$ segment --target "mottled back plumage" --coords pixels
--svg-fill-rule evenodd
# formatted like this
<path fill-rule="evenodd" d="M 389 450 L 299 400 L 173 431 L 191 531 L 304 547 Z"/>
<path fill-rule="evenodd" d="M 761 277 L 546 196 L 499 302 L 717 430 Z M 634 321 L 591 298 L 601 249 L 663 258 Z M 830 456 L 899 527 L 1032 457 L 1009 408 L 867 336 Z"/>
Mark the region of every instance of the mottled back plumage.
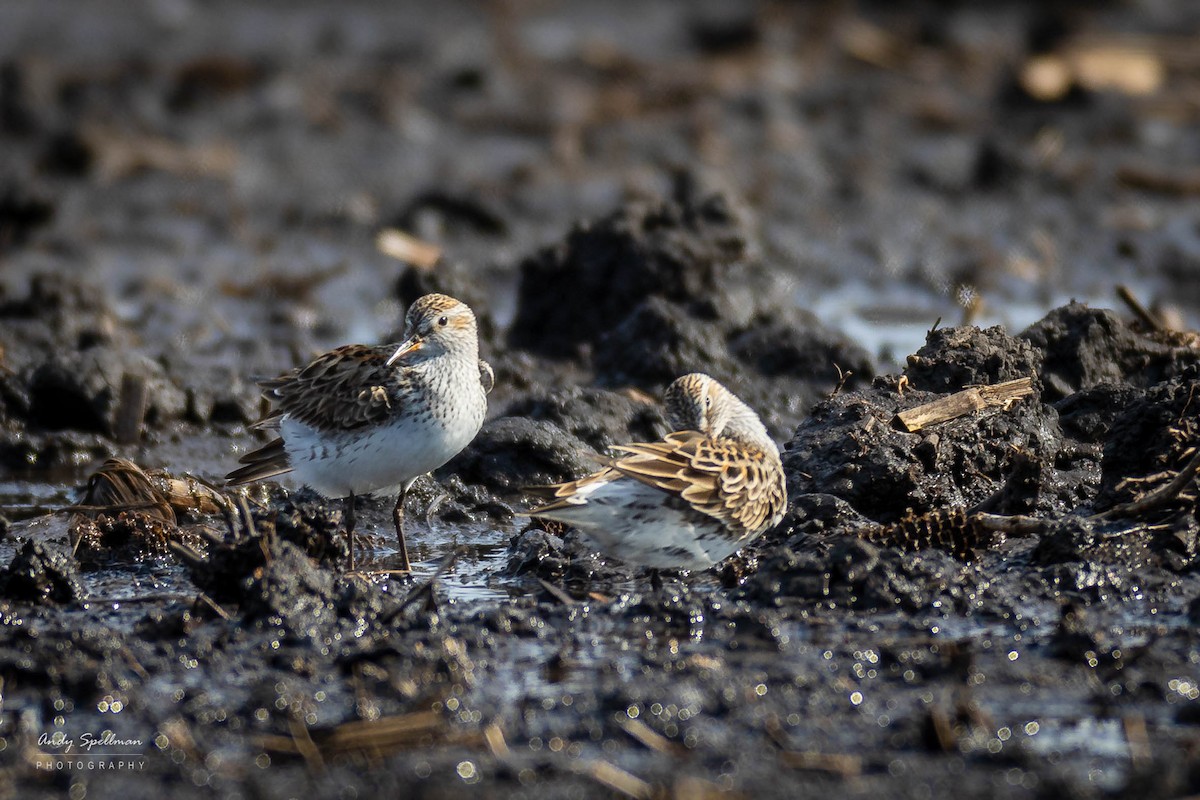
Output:
<path fill-rule="evenodd" d="M 695 509 L 720 521 L 740 538 L 758 533 L 781 518 L 786 505 L 786 495 L 783 482 L 776 479 L 780 468 L 777 456 L 724 440 L 710 438 L 693 431 L 668 435 L 661 443 L 630 444 L 616 449 L 630 456 L 615 461 L 612 466 L 621 474 L 676 495 Z"/>
<path fill-rule="evenodd" d="M 351 430 L 387 419 L 393 411 L 393 400 L 402 397 L 411 387 L 411 380 L 407 380 L 402 367 L 388 366 L 387 361 L 395 351 L 395 346 L 346 345 L 325 353 L 303 368 L 259 384 L 264 389 L 263 396 L 275 405 L 273 411 L 257 424 L 261 427 L 276 426 L 281 417 L 288 415 L 321 431 L 340 431 Z"/>

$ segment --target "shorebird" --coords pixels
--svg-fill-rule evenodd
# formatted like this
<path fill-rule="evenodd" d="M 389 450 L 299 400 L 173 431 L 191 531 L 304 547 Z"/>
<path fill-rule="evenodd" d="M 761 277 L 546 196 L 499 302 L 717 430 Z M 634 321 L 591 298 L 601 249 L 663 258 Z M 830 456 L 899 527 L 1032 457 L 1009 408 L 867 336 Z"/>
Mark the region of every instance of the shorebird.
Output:
<path fill-rule="evenodd" d="M 362 494 L 399 494 L 392 513 L 402 561 L 401 571 L 411 571 L 403 529 L 403 502 L 415 479 L 445 464 L 474 438 L 482 424 L 494 375 L 490 366 L 478 357 L 477 321 L 470 307 L 443 294 L 428 294 L 413 302 L 406 315 L 405 341 L 398 345 L 347 345 L 322 354 L 305 367 L 260 383 L 264 396 L 276 407 L 254 426 L 278 431 L 278 438 L 239 459 L 244 466 L 225 476 L 229 485 L 241 485 L 293 472 L 298 480 L 328 498 L 345 498 L 345 526 L 351 570 L 354 566 L 355 497 Z"/>
<path fill-rule="evenodd" d="M 701 569 L 715 565 L 779 522 L 786 508 L 786 491 L 780 453 L 755 412 L 716 380 L 704 374 L 694 373 L 677 378 L 668 388 L 664 397 L 668 420 L 674 431 L 658 442 L 625 444 L 614 449 L 621 455 L 610 460 L 604 469 L 575 481 L 536 489 L 553 500 L 530 511 L 529 515 L 551 518 L 580 529 L 602 550 L 626 562 L 654 568 Z"/>

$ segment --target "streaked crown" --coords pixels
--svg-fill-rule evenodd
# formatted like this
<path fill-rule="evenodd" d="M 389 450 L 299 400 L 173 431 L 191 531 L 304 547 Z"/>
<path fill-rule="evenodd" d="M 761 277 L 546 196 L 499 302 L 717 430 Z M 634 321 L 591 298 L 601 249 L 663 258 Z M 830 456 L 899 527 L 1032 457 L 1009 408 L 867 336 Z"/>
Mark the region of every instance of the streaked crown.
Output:
<path fill-rule="evenodd" d="M 713 438 L 728 438 L 777 452 L 776 446 L 754 411 L 716 380 L 704 373 L 692 373 L 676 378 L 664 393 L 664 403 L 669 424 L 673 431 L 695 430 Z"/>
<path fill-rule="evenodd" d="M 434 293 L 422 296 L 412 303 L 406 314 L 406 338 L 416 338 L 422 340 L 426 352 L 450 351 L 470 355 L 477 351 L 478 346 L 476 317 L 470 307 L 458 300 L 447 295 Z"/>
<path fill-rule="evenodd" d="M 412 303 L 406 312 L 406 325 L 415 331 L 426 333 L 425 328 L 432 330 L 442 316 L 447 317 L 447 324 L 469 321 L 473 327 L 475 323 L 475 316 L 469 306 L 459 300 L 443 294 L 434 293 L 422 296 Z"/>

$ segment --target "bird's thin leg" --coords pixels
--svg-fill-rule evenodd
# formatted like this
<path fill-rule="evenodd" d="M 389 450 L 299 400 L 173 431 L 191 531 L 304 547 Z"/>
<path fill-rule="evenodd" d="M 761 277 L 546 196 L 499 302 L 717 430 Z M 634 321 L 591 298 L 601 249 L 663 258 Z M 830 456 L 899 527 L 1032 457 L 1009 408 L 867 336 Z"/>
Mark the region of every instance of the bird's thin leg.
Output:
<path fill-rule="evenodd" d="M 411 571 L 410 563 L 403 530 L 404 512 L 403 507 L 408 487 L 402 486 L 393 511 L 393 519 L 398 541 L 399 550 L 401 557 L 401 571 L 406 572 Z"/>
<path fill-rule="evenodd" d="M 353 535 L 355 524 L 355 496 L 352 492 L 346 499 L 344 515 L 345 527 L 345 533 L 349 554 L 349 570 L 354 572 L 355 566 L 355 561 Z"/>

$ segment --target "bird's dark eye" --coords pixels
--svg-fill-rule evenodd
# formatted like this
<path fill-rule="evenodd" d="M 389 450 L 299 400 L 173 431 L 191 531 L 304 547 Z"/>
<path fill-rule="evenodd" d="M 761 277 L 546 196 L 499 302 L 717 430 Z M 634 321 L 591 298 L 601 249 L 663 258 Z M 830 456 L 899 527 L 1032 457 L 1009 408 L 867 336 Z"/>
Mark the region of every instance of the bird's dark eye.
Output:
<path fill-rule="evenodd" d="M 445 327 L 448 323 L 448 316 L 442 316 L 437 320 L 437 325 Z"/>

